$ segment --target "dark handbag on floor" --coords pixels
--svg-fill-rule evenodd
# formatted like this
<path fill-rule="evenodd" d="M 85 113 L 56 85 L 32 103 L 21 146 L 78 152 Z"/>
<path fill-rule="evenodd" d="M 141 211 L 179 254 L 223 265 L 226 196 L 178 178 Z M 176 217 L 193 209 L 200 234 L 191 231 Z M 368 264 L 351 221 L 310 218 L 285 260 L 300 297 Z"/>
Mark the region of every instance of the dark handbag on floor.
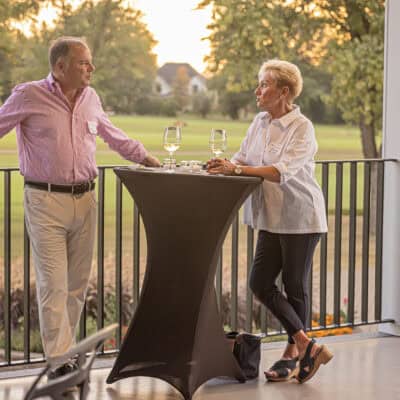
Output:
<path fill-rule="evenodd" d="M 226 337 L 229 341 L 233 341 L 233 353 L 247 379 L 253 379 L 258 377 L 259 371 L 259 366 L 261 355 L 261 337 L 247 333 L 239 333 L 234 331 L 232 332 L 226 333 Z"/>

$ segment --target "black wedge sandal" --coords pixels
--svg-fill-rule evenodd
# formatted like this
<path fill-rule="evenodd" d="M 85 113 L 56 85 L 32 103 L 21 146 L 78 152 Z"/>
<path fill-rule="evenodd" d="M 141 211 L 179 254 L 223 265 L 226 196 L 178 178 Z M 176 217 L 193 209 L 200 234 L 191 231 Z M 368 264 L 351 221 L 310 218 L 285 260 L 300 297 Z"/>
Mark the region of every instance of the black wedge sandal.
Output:
<path fill-rule="evenodd" d="M 273 371 L 277 373 L 277 376 L 268 376 L 266 371 L 264 372 L 265 376 L 268 381 L 274 382 L 278 382 L 287 381 L 295 377 L 298 372 L 297 362 L 298 358 L 290 359 L 286 360 L 282 359 L 278 361 L 273 364 L 269 371 Z"/>
<path fill-rule="evenodd" d="M 313 338 L 308 345 L 304 357 L 300 361 L 300 367 L 298 375 L 296 377 L 299 383 L 303 383 L 307 381 L 312 378 L 317 371 L 321 364 L 326 364 L 333 358 L 333 354 L 329 351 L 325 345 L 322 345 L 321 347 L 313 357 L 311 357 L 311 349 L 316 343 Z"/>

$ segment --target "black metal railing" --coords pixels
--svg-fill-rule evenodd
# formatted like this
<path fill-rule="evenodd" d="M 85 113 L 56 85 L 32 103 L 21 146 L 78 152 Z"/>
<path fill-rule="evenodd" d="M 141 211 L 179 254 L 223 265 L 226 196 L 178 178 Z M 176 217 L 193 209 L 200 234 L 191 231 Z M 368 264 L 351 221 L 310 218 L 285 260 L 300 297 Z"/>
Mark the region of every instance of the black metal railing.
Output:
<path fill-rule="evenodd" d="M 329 232 L 323 235 L 314 258 L 314 268 L 309 280 L 311 288 L 309 330 L 351 327 L 393 321 L 383 320 L 381 313 L 382 289 L 382 240 L 384 172 L 386 164 L 395 160 L 371 160 L 317 161 L 316 172 L 324 194 L 328 220 Z M 98 208 L 97 239 L 93 275 L 77 338 L 82 338 L 112 322 L 119 322 L 120 327 L 113 341 L 105 346 L 103 353 L 118 351 L 127 324 L 138 302 L 145 266 L 146 249 L 145 236 L 137 207 L 112 170 L 113 166 L 99 167 L 99 176 L 97 180 Z M 23 364 L 44 361 L 40 348 L 33 276 L 31 272 L 31 260 L 29 240 L 24 223 L 22 199 L 23 180 L 16 168 L 1 168 L 0 173 L 0 210 L 3 216 L 0 220 L 0 239 L 3 244 L 0 254 L 0 298 L 0 366 Z M 253 258 L 255 241 L 253 229 L 240 224 L 241 212 L 238 213 L 225 240 L 219 259 L 215 283 L 217 298 L 224 324 L 234 330 L 260 331 L 268 335 L 283 334 L 283 329 L 270 313 L 253 298 L 247 284 Z"/>

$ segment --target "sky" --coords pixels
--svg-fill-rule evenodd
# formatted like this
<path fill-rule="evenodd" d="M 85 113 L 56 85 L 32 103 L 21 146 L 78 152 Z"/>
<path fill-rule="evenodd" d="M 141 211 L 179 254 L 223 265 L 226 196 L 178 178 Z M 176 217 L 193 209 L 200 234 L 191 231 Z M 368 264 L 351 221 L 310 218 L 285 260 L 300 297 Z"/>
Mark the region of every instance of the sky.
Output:
<path fill-rule="evenodd" d="M 145 14 L 143 18 L 149 29 L 153 34 L 158 43 L 154 50 L 158 57 L 158 65 L 161 66 L 166 62 L 188 62 L 199 72 L 203 72 L 206 66 L 203 60 L 204 56 L 209 53 L 209 44 L 207 40 L 200 40 L 204 37 L 208 36 L 209 33 L 206 27 L 211 21 L 211 6 L 204 10 L 195 10 L 199 0 L 134 0 L 133 4 Z"/>
<path fill-rule="evenodd" d="M 195 10 L 196 7 L 200 0 L 128 0 L 126 1 L 144 13 L 143 20 L 158 42 L 154 49 L 160 67 L 166 62 L 188 62 L 200 73 L 204 72 L 206 65 L 203 60 L 205 55 L 209 53 L 209 41 L 200 39 L 209 35 L 209 32 L 206 27 L 211 21 L 211 6 L 203 10 Z M 39 17 L 39 22 L 44 20 L 48 23 L 55 18 L 55 10 L 48 7 L 41 10 Z M 69 0 L 75 6 L 83 0 Z"/>

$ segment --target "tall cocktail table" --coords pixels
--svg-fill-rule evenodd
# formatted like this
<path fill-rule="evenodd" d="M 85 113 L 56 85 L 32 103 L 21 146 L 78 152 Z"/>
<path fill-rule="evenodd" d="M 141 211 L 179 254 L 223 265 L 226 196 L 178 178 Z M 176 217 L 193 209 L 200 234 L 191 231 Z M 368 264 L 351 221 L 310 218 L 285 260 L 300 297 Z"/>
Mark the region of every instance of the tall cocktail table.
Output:
<path fill-rule="evenodd" d="M 230 347 L 225 339 L 221 318 L 218 312 L 214 282 L 219 252 L 232 220 L 247 197 L 262 180 L 258 178 L 213 176 L 207 174 L 171 173 L 160 170 L 133 169 L 129 167 L 121 167 L 114 170 L 132 196 L 141 213 L 147 239 L 147 265 L 139 302 L 107 382 L 112 383 L 123 378 L 135 376 L 145 376 L 158 378 L 168 382 L 184 395 L 185 400 L 190 399 L 198 387 L 211 378 L 221 376 L 233 377 L 242 382 L 245 378 L 233 355 Z"/>

